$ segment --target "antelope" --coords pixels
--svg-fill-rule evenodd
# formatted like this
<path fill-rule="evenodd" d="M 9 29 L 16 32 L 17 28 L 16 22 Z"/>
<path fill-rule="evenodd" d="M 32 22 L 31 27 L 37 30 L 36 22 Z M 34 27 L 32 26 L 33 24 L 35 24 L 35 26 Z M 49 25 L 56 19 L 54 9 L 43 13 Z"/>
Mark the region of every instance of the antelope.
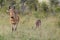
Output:
<path fill-rule="evenodd" d="M 12 31 L 16 31 L 18 23 L 19 23 L 19 19 L 18 12 L 17 13 L 14 6 L 9 6 L 9 12 L 10 18 L 10 22 L 12 26 Z"/>
<path fill-rule="evenodd" d="M 40 28 L 38 27 L 41 26 L 41 20 L 38 19 L 36 22 L 36 28 Z"/>

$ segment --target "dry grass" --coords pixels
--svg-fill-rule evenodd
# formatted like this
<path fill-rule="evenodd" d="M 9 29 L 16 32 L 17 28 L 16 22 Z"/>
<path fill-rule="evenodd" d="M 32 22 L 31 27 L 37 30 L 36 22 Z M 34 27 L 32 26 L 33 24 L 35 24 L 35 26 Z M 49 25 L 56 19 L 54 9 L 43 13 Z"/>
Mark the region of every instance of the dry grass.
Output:
<path fill-rule="evenodd" d="M 29 16 L 22 17 L 21 16 L 20 21 L 18 25 L 17 30 L 16 32 L 11 32 L 11 26 L 9 22 L 9 16 L 7 15 L 2 16 L 4 17 L 0 16 L 0 32 L 1 38 L 0 36 L 1 40 L 60 40 L 60 28 L 57 26 L 56 26 L 58 18 L 56 17 L 52 17 L 54 16 L 49 17 L 46 19 L 47 18 L 41 19 L 42 23 L 40 27 L 41 28 L 35 29 L 35 23 L 37 19 L 38 18 L 36 18 L 33 16 L 27 17 Z"/>

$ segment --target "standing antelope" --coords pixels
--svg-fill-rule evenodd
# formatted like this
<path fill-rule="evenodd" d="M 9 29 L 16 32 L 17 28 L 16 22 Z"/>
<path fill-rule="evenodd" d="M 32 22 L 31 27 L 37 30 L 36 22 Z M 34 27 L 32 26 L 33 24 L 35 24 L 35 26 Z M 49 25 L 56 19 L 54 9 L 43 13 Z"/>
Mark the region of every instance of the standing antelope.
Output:
<path fill-rule="evenodd" d="M 16 31 L 18 22 L 19 22 L 19 20 L 18 11 L 17 13 L 14 6 L 9 6 L 9 12 L 10 18 L 10 22 L 12 25 L 12 31 Z"/>
<path fill-rule="evenodd" d="M 41 26 L 41 20 L 38 19 L 36 22 L 36 28 L 40 28 L 38 27 Z"/>

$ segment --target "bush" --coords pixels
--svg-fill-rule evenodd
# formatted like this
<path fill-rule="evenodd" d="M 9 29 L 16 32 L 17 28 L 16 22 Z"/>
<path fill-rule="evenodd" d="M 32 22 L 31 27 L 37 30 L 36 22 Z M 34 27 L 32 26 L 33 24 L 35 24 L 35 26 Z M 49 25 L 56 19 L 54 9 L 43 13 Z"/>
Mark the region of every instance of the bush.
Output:
<path fill-rule="evenodd" d="M 60 28 L 60 22 L 59 20 L 58 25 Z"/>
<path fill-rule="evenodd" d="M 48 9 L 48 4 L 47 4 L 44 2 L 42 2 L 41 5 L 41 7 L 44 12 L 48 12 L 49 8 Z"/>
<path fill-rule="evenodd" d="M 4 37 L 0 35 L 0 40 L 4 40 Z"/>
<path fill-rule="evenodd" d="M 56 9 L 56 12 L 60 12 L 60 7 L 56 7 L 55 11 Z"/>
<path fill-rule="evenodd" d="M 48 13 L 40 12 L 34 12 L 34 14 L 33 15 L 37 18 L 42 19 L 43 18 L 47 18 L 48 17 Z"/>

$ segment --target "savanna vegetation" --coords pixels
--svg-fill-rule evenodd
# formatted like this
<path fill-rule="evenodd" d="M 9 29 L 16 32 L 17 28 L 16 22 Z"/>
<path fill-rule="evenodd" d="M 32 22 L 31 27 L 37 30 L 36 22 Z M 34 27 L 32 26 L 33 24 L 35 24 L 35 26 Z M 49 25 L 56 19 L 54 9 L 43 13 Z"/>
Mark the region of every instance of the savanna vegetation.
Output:
<path fill-rule="evenodd" d="M 0 40 L 60 40 L 60 0 L 49 0 L 49 2 L 42 1 L 40 4 L 38 0 L 0 0 Z M 13 32 L 11 30 L 11 25 L 9 20 L 9 16 L 8 9 L 9 11 L 9 6 L 15 6 L 16 8 L 19 12 L 20 21 L 17 28 L 17 31 Z M 41 26 L 39 28 L 35 29 L 36 26 L 35 25 L 36 20 L 39 20 L 37 19 L 41 20 Z"/>

